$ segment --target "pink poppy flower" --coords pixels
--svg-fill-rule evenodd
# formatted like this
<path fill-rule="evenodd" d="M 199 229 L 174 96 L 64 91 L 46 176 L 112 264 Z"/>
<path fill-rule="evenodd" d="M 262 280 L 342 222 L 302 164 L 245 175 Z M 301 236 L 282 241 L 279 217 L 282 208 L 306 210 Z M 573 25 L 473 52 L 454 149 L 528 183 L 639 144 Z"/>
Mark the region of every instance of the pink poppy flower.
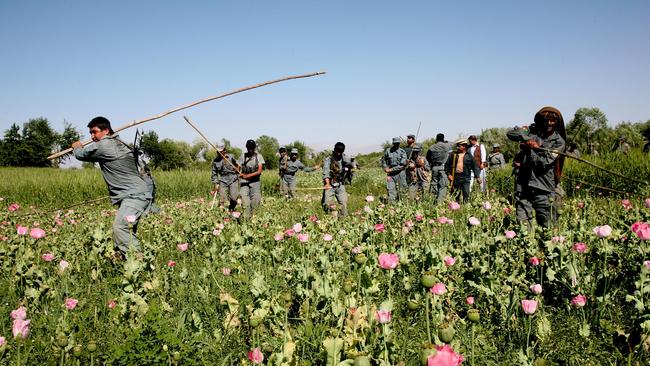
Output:
<path fill-rule="evenodd" d="M 361 246 L 356 246 L 352 248 L 351 252 L 354 254 L 358 254 L 362 253 L 362 249 Z"/>
<path fill-rule="evenodd" d="M 565 238 L 564 236 L 553 236 L 552 238 L 552 242 L 557 243 L 559 243 L 564 242 Z"/>
<path fill-rule="evenodd" d="M 578 242 L 574 244 L 572 248 L 573 250 L 574 251 L 578 253 L 585 253 L 587 249 L 586 243 Z"/>
<path fill-rule="evenodd" d="M 295 234 L 295 233 L 294 229 L 287 229 L 285 232 L 286 235 L 290 237 L 294 236 Z"/>
<path fill-rule="evenodd" d="M 480 220 L 475 217 L 471 216 L 468 220 L 469 224 L 472 226 L 479 226 L 480 224 Z"/>
<path fill-rule="evenodd" d="M 14 310 L 10 313 L 10 317 L 15 320 L 19 319 L 23 320 L 26 319 L 26 308 L 22 306 L 15 310 Z"/>
<path fill-rule="evenodd" d="M 448 208 L 453 211 L 461 209 L 460 208 L 460 204 L 457 202 L 453 201 L 448 204 Z"/>
<path fill-rule="evenodd" d="M 650 198 L 646 198 L 645 201 L 645 206 L 646 208 L 650 208 Z"/>
<path fill-rule="evenodd" d="M 68 262 L 65 260 L 61 260 L 59 263 L 59 268 L 61 272 L 65 271 L 68 266 L 69 266 L 69 262 Z"/>
<path fill-rule="evenodd" d="M 432 294 L 437 295 L 443 295 L 447 292 L 446 287 L 443 283 L 439 282 L 440 283 L 435 284 L 430 290 Z"/>
<path fill-rule="evenodd" d="M 109 300 L 107 304 L 108 308 L 112 310 L 113 309 L 115 308 L 117 304 L 115 300 L 111 299 L 112 300 Z"/>
<path fill-rule="evenodd" d="M 22 236 L 27 234 L 28 230 L 28 227 L 23 226 L 19 225 L 17 227 L 17 235 L 18 235 Z"/>
<path fill-rule="evenodd" d="M 323 240 L 327 242 L 333 240 L 333 236 L 329 234 L 324 234 L 323 239 Z"/>
<path fill-rule="evenodd" d="M 20 205 L 16 204 L 18 203 L 13 203 L 8 206 L 8 211 L 13 212 L 18 211 L 16 210 L 20 209 Z"/>
<path fill-rule="evenodd" d="M 512 209 L 511 211 L 511 208 L 507 207 L 504 207 L 503 210 L 504 215 L 507 216 L 511 213 Z"/>
<path fill-rule="evenodd" d="M 596 226 L 593 230 L 593 231 L 598 237 L 603 238 L 607 237 L 611 235 L 612 229 L 609 225 L 604 225 L 600 226 Z"/>
<path fill-rule="evenodd" d="M 588 298 L 584 295 L 577 295 L 571 300 L 571 304 L 576 307 L 579 308 L 580 308 L 586 305 L 587 299 Z"/>
<path fill-rule="evenodd" d="M 444 258 L 444 262 L 446 267 L 450 267 L 454 265 L 456 261 L 457 260 L 453 257 L 449 256 L 445 256 Z"/>
<path fill-rule="evenodd" d="M 48 252 L 49 253 L 44 253 L 42 256 L 42 260 L 47 261 L 45 262 L 50 262 L 56 257 L 53 254 Z"/>
<path fill-rule="evenodd" d="M 78 300 L 73 298 L 67 298 L 65 301 L 65 306 L 68 310 L 72 310 L 77 306 L 78 302 Z"/>
<path fill-rule="evenodd" d="M 391 253 L 381 253 L 378 259 L 380 267 L 384 269 L 392 269 L 396 268 L 399 263 L 399 257 L 397 254 Z"/>
<path fill-rule="evenodd" d="M 419 222 L 423 221 L 424 219 L 424 215 L 419 213 L 418 212 L 415 216 L 415 220 Z"/>
<path fill-rule="evenodd" d="M 225 276 L 229 276 L 231 273 L 231 269 L 229 268 L 224 267 L 223 269 L 222 267 L 222 274 Z"/>
<path fill-rule="evenodd" d="M 182 243 L 177 245 L 178 250 L 181 250 L 179 251 L 184 252 L 188 250 L 188 248 L 189 244 L 187 243 Z"/>
<path fill-rule="evenodd" d="M 530 315 L 534 314 L 535 313 L 537 309 L 538 303 L 536 300 L 521 300 L 521 302 L 522 308 L 525 314 Z"/>
<path fill-rule="evenodd" d="M 622 205 L 625 210 L 628 210 L 632 209 L 632 204 L 630 200 L 628 199 L 623 199 L 621 202 Z"/>
<path fill-rule="evenodd" d="M 535 285 L 531 285 L 530 288 L 531 292 L 532 292 L 537 295 L 541 294 L 542 292 L 542 285 L 540 284 L 533 284 Z"/>
<path fill-rule="evenodd" d="M 473 305 L 475 302 L 475 298 L 471 296 L 470 296 L 466 298 L 466 303 L 469 305 Z"/>
<path fill-rule="evenodd" d="M 375 313 L 375 317 L 376 321 L 382 324 L 384 324 L 389 323 L 392 319 L 392 315 L 391 311 L 387 310 L 377 310 Z"/>
<path fill-rule="evenodd" d="M 385 231 L 385 227 L 383 223 L 379 223 L 374 225 L 374 231 L 379 233 L 383 233 Z"/>
<path fill-rule="evenodd" d="M 303 228 L 301 223 L 297 223 L 293 225 L 293 229 L 295 233 L 300 233 L 302 229 Z"/>
<path fill-rule="evenodd" d="M 485 210 L 491 210 L 492 208 L 491 203 L 489 201 L 485 201 L 482 205 L 482 208 Z"/>
<path fill-rule="evenodd" d="M 312 222 L 317 222 L 318 220 L 318 219 L 316 215 L 312 215 L 309 217 L 309 221 Z"/>
<path fill-rule="evenodd" d="M 583 209 L 585 206 L 585 202 L 581 201 L 577 203 L 577 207 L 581 209 Z"/>
<path fill-rule="evenodd" d="M 12 330 L 14 338 L 15 339 L 25 339 L 28 337 L 29 333 L 29 328 L 31 320 L 23 319 L 15 319 L 13 322 Z"/>
<path fill-rule="evenodd" d="M 301 233 L 297 235 L 298 240 L 303 243 L 308 241 L 309 239 L 309 235 L 305 233 Z"/>
<path fill-rule="evenodd" d="M 255 364 L 261 364 L 264 360 L 264 356 L 259 347 L 256 348 L 248 352 L 248 359 Z"/>
<path fill-rule="evenodd" d="M 2 346 L 3 348 L 6 344 L 6 340 L 5 337 L 1 336 L 0 337 L 0 350 L 2 350 Z"/>
<path fill-rule="evenodd" d="M 169 268 L 176 266 L 176 262 L 172 260 L 168 260 L 167 264 Z"/>
<path fill-rule="evenodd" d="M 217 228 L 215 228 L 212 233 L 215 236 L 219 236 L 221 234 L 221 230 Z"/>
<path fill-rule="evenodd" d="M 449 220 L 447 217 L 443 216 L 438 218 L 437 219 L 438 223 L 442 224 L 446 224 L 450 221 Z"/>
<path fill-rule="evenodd" d="M 536 266 L 540 264 L 540 260 L 535 256 L 529 259 L 529 263 L 534 266 Z"/>
<path fill-rule="evenodd" d="M 452 347 L 447 344 L 441 345 L 436 345 L 436 353 L 428 357 L 427 362 L 427 366 L 459 366 L 463 363 L 464 359 L 462 355 L 455 353 Z"/>
<path fill-rule="evenodd" d="M 643 262 L 643 266 L 644 265 L 646 269 L 650 270 L 650 260 L 647 260 Z"/>
<path fill-rule="evenodd" d="M 637 222 L 632 225 L 631 229 L 637 236 L 638 237 L 643 240 L 649 240 L 650 238 L 650 225 L 647 224 L 649 223 L 641 222 Z"/>
<path fill-rule="evenodd" d="M 506 231 L 505 232 L 505 237 L 508 239 L 512 239 L 516 237 L 516 233 L 514 231 L 510 230 Z"/>
<path fill-rule="evenodd" d="M 374 196 L 370 195 L 368 195 L 368 197 L 367 195 L 365 199 L 367 203 L 368 201 L 369 203 L 374 201 Z"/>
<path fill-rule="evenodd" d="M 280 241 L 283 240 L 284 236 L 284 234 L 282 233 L 276 233 L 274 237 L 275 242 L 276 241 Z"/>

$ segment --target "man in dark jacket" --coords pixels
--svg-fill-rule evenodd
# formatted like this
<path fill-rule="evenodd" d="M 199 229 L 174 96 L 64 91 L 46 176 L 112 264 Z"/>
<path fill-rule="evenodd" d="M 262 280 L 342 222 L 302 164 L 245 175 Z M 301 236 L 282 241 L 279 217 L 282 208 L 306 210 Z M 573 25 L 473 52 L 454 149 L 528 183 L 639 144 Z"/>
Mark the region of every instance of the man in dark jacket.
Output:
<path fill-rule="evenodd" d="M 455 142 L 457 150 L 455 152 L 451 152 L 445 164 L 445 171 L 450 182 L 452 182 L 452 194 L 456 199 L 462 193 L 463 202 L 467 202 L 469 200 L 470 192 L 470 185 L 473 173 L 476 178 L 477 182 L 480 182 L 480 170 L 474 158 L 468 151 L 469 143 L 467 139 L 462 139 Z"/>
<path fill-rule="evenodd" d="M 515 203 L 518 220 L 530 227 L 534 211 L 536 222 L 543 227 L 553 226 L 557 220 L 559 206 L 563 193 L 559 185 L 564 157 L 554 151 L 564 152 L 565 146 L 563 117 L 558 109 L 551 107 L 544 107 L 537 112 L 534 119 L 535 123 L 528 129 L 518 128 L 508 131 L 507 135 L 510 140 L 520 142 L 522 147 L 521 161 L 517 175 L 517 183 L 520 187 L 520 191 L 515 193 Z"/>

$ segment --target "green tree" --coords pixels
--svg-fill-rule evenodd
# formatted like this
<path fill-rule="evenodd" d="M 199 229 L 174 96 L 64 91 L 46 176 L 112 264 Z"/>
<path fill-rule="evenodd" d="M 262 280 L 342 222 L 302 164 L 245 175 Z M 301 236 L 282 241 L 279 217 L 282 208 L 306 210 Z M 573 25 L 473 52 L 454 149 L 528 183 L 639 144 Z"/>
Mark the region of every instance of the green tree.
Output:
<path fill-rule="evenodd" d="M 71 147 L 72 143 L 81 139 L 81 133 L 77 130 L 69 123 L 66 121 L 64 121 L 64 130 L 58 137 L 55 147 L 57 151 Z M 67 154 L 59 158 L 59 163 L 67 160 L 73 155 Z"/>
<path fill-rule="evenodd" d="M 279 149 L 279 143 L 277 139 L 273 137 L 267 135 L 263 135 L 258 137 L 256 141 L 257 146 L 257 150 L 263 157 L 266 163 L 265 166 L 266 169 L 276 169 L 278 166 L 278 160 L 277 153 Z"/>
<path fill-rule="evenodd" d="M 45 167 L 52 166 L 52 162 L 47 158 L 53 151 L 54 147 L 59 140 L 59 135 L 51 127 L 47 119 L 42 118 L 32 119 L 23 125 L 22 138 L 22 142 L 19 146 L 19 150 L 22 156 L 20 166 Z"/>
<path fill-rule="evenodd" d="M 611 148 L 611 141 L 612 132 L 607 126 L 608 121 L 606 115 L 599 109 L 594 107 L 592 108 L 580 108 L 575 112 L 574 117 L 566 126 L 567 142 L 571 142 L 576 143 L 581 151 L 586 152 L 590 150 L 590 145 L 599 146 L 608 150 Z"/>
<path fill-rule="evenodd" d="M 479 139 L 480 143 L 484 144 L 487 152 L 489 155 L 492 151 L 492 146 L 499 143 L 501 151 L 505 157 L 506 161 L 510 161 L 519 150 L 519 143 L 510 141 L 507 137 L 506 134 L 509 129 L 507 128 L 487 128 L 489 129 L 482 130 Z"/>
<path fill-rule="evenodd" d="M 300 160 L 307 165 L 313 165 L 314 161 L 313 160 L 314 155 L 314 151 L 303 142 L 298 140 L 297 140 L 285 146 L 285 147 L 289 153 L 295 147 L 298 151 L 298 155 Z"/>
<path fill-rule="evenodd" d="M 4 137 L 0 146 L 0 166 L 21 166 L 21 156 L 20 148 L 22 145 L 22 137 L 20 133 L 20 128 L 17 124 L 13 124 L 9 129 L 5 131 Z"/>

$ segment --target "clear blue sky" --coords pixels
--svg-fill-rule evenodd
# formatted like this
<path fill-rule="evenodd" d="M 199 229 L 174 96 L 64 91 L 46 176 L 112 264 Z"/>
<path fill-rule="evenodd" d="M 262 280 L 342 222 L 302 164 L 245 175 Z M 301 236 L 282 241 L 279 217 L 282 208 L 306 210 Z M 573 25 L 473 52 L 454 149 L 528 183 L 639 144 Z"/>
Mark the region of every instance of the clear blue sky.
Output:
<path fill-rule="evenodd" d="M 183 113 L 192 119 L 213 139 L 225 137 L 241 147 L 246 139 L 268 134 L 285 144 L 298 138 L 318 150 L 331 147 L 338 140 L 346 142 L 351 153 L 372 151 L 391 136 L 413 134 L 422 121 L 421 137 L 430 137 L 441 131 L 450 139 L 490 127 L 503 127 L 530 122 L 536 110 L 545 104 L 559 107 L 568 122 L 577 108 L 596 106 L 605 112 L 611 122 L 650 120 L 650 1 L 221 1 L 0 1 L 0 129 L 43 115 L 60 131 L 65 120 L 86 132 L 85 124 L 95 115 L 106 115 L 116 127 L 208 96 L 279 77 L 324 70 L 328 75 L 282 83 L 218 100 L 142 126 L 157 131 L 161 137 L 192 141 L 199 137 L 182 120 Z"/>

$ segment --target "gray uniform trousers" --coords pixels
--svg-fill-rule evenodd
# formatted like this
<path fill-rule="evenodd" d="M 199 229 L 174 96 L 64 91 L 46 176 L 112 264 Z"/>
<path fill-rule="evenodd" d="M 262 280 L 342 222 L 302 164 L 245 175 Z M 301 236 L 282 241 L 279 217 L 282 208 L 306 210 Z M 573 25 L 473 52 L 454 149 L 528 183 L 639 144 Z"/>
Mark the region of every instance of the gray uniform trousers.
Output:
<path fill-rule="evenodd" d="M 330 206 L 334 206 L 338 200 L 340 207 L 341 216 L 347 216 L 348 214 L 347 203 L 348 199 L 346 190 L 344 185 L 340 184 L 329 189 L 323 191 L 322 204 L 325 211 L 326 212 L 332 211 Z"/>
<path fill-rule="evenodd" d="M 256 182 L 251 182 L 241 183 L 240 188 L 240 192 L 242 199 L 242 203 L 244 207 L 245 211 L 244 213 L 246 217 L 250 217 L 259 206 L 261 201 L 261 180 Z"/>
<path fill-rule="evenodd" d="M 227 201 L 229 206 L 228 205 L 230 211 L 234 210 L 237 204 L 237 200 L 239 193 L 238 181 L 234 180 L 233 182 L 228 184 L 220 181 L 219 183 L 219 192 L 220 202 L 223 206 Z"/>
<path fill-rule="evenodd" d="M 431 176 L 430 191 L 436 198 L 437 202 L 443 201 L 446 197 L 448 192 L 449 180 L 446 173 L 444 169 L 444 164 L 437 166 L 433 166 L 431 169 Z"/>
<path fill-rule="evenodd" d="M 151 204 L 151 199 L 142 199 L 126 198 L 121 201 L 112 226 L 112 231 L 115 247 L 125 254 L 130 247 L 137 251 L 141 251 L 141 246 L 139 241 L 136 236 L 137 227 L 140 219 Z M 129 223 L 127 219 L 128 216 L 135 218 L 134 222 Z"/>
<path fill-rule="evenodd" d="M 297 182 L 295 174 L 286 174 L 281 178 L 280 185 L 281 191 L 286 197 L 291 198 L 296 198 L 296 190 Z"/>
<path fill-rule="evenodd" d="M 388 202 L 391 203 L 402 198 L 404 188 L 407 186 L 406 181 L 406 175 L 404 171 L 402 171 L 397 174 L 388 174 L 386 178 L 387 189 L 388 195 Z"/>
<path fill-rule="evenodd" d="M 534 188 L 530 187 L 515 193 L 516 203 L 515 201 L 517 219 L 526 225 L 530 229 L 533 217 L 533 212 L 537 224 L 545 228 L 556 224 L 558 216 L 558 207 L 556 204 L 556 192 L 548 192 Z"/>

